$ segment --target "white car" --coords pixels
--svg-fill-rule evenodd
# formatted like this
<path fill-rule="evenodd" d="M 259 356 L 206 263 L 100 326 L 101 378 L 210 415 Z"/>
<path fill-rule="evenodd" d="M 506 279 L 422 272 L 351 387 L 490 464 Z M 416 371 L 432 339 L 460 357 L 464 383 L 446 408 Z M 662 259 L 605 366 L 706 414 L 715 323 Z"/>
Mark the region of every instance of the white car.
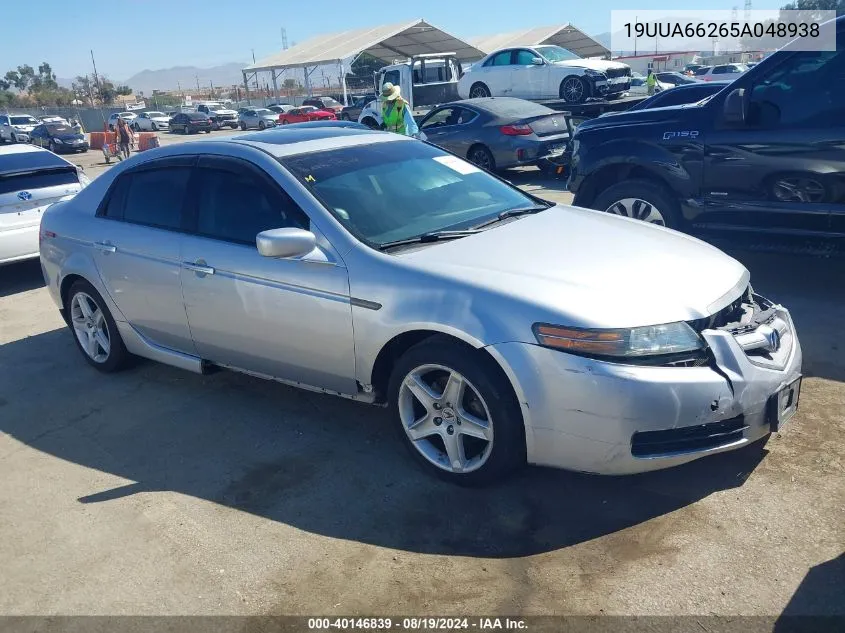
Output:
<path fill-rule="evenodd" d="M 641 75 L 636 75 L 631 78 L 631 85 L 628 91 L 629 94 L 635 96 L 644 96 L 648 95 L 647 78 Z M 656 79 L 655 88 L 655 93 L 672 88 L 675 85 L 662 82 L 658 79 Z"/>
<path fill-rule="evenodd" d="M 8 141 L 14 143 L 30 141 L 30 135 L 32 131 L 40 122 L 29 114 L 2 114 L 0 117 L 0 142 L 4 142 Z"/>
<path fill-rule="evenodd" d="M 708 67 L 706 71 L 702 70 L 695 74 L 695 78 L 704 81 L 732 81 L 737 78 L 748 70 L 748 66 L 744 64 L 735 63 L 733 64 L 725 64 Z"/>
<path fill-rule="evenodd" d="M 137 118 L 137 114 L 130 112 L 120 112 L 111 114 L 108 120 L 108 128 L 110 131 L 114 131 L 117 125 L 118 119 L 122 119 L 127 122 L 131 126 L 134 121 Z"/>
<path fill-rule="evenodd" d="M 0 148 L 0 265 L 39 257 L 39 227 L 43 212 L 52 203 L 69 199 L 91 181 L 74 165 L 63 158 L 45 149 L 28 145 L 18 145 Z"/>
<path fill-rule="evenodd" d="M 504 96 L 528 99 L 562 99 L 569 103 L 581 103 L 593 97 L 615 97 L 629 90 L 632 71 L 628 65 L 611 61 L 581 58 L 568 50 L 554 45 L 535 46 L 501 49 L 490 54 L 474 65 L 458 81 L 458 93 L 463 99 L 496 96 Z"/>
<path fill-rule="evenodd" d="M 170 118 L 163 112 L 157 111 L 141 112 L 131 123 L 132 129 L 136 131 L 149 131 L 168 130 Z"/>

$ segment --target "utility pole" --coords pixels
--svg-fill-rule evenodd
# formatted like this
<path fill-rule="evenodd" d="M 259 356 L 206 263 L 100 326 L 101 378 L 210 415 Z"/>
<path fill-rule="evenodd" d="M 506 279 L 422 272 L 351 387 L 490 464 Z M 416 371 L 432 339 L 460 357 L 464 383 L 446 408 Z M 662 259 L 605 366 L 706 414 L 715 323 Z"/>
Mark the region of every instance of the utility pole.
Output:
<path fill-rule="evenodd" d="M 198 94 L 200 91 L 200 84 L 198 79 L 198 75 L 195 75 L 195 77 L 197 88 Z M 200 96 L 199 93 L 198 96 Z"/>
<path fill-rule="evenodd" d="M 92 61 L 93 69 L 95 86 L 98 93 L 100 92 L 99 80 L 94 57 L 93 50 L 90 50 Z"/>

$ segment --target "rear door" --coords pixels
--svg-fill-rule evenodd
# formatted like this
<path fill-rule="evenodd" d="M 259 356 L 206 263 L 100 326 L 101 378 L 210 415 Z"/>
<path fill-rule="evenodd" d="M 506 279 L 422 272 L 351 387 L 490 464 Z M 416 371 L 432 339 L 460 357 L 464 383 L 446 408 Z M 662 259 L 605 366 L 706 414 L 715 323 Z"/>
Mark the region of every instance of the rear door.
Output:
<path fill-rule="evenodd" d="M 749 121 L 739 125 L 726 125 L 717 121 L 713 130 L 706 135 L 704 190 L 709 222 L 776 232 L 833 231 L 845 234 L 845 49 L 841 43 L 835 52 L 795 52 L 753 79 L 741 84 L 750 94 Z"/>
<path fill-rule="evenodd" d="M 181 263 L 180 246 L 184 226 L 183 212 L 187 199 L 187 188 L 196 156 L 179 156 L 152 161 L 119 176 L 112 186 L 100 209 L 94 231 L 95 260 L 102 280 L 108 293 L 131 325 L 152 343 L 189 354 L 195 354 L 187 320 L 180 282 Z"/>
<path fill-rule="evenodd" d="M 76 168 L 54 154 L 44 151 L 13 151 L 0 154 L 0 261 L 38 255 L 38 229 L 42 215 L 47 206 L 79 191 L 80 185 Z"/>
<path fill-rule="evenodd" d="M 513 88 L 511 79 L 512 67 L 512 50 L 507 50 L 499 53 L 487 61 L 481 72 L 481 81 L 487 85 L 491 92 L 491 96 L 519 96 L 513 94 Z"/>

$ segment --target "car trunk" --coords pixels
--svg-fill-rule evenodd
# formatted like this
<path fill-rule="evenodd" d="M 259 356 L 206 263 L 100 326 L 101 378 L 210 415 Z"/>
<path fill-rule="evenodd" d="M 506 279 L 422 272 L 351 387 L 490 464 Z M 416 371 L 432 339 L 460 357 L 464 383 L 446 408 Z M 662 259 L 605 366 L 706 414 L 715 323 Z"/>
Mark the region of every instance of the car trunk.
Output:
<path fill-rule="evenodd" d="M 28 227 L 40 223 L 41 214 L 46 207 L 67 195 L 76 193 L 80 188 L 76 167 L 68 166 L 35 171 L 31 170 L 0 173 L 0 232 Z"/>
<path fill-rule="evenodd" d="M 560 112 L 524 120 L 531 128 L 538 137 L 543 137 L 560 135 L 568 133 L 571 137 L 572 131 L 568 114 Z"/>

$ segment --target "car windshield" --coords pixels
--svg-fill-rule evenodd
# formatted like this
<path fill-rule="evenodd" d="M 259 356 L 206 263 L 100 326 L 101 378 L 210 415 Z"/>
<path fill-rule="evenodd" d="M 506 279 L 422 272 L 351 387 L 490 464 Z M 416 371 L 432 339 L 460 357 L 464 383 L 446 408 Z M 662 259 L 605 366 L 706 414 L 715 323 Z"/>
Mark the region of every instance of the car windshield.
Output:
<path fill-rule="evenodd" d="M 314 106 L 302 106 L 300 109 L 301 112 L 304 113 L 316 111 L 318 109 Z"/>
<path fill-rule="evenodd" d="M 581 59 L 579 56 L 564 48 L 553 45 L 547 46 L 539 46 L 534 49 L 549 62 L 555 62 L 575 60 Z"/>
<path fill-rule="evenodd" d="M 297 155 L 278 160 L 315 194 L 340 223 L 359 239 L 375 247 L 394 241 L 414 238 L 431 232 L 469 228 L 495 218 L 504 211 L 536 206 L 536 201 L 511 186 L 469 163 L 427 143 L 404 141 L 348 147 Z"/>
<path fill-rule="evenodd" d="M 11 116 L 10 119 L 11 125 L 37 125 L 38 121 L 34 117 L 28 116 Z"/>
<path fill-rule="evenodd" d="M 155 111 L 145 113 L 147 118 L 161 117 L 165 116 L 164 113 Z"/>
<path fill-rule="evenodd" d="M 190 119 L 195 120 L 204 120 L 208 117 L 203 113 L 189 113 L 188 115 Z"/>
<path fill-rule="evenodd" d="M 272 115 L 274 114 L 274 112 L 268 109 L 257 109 L 254 111 L 257 116 Z"/>
<path fill-rule="evenodd" d="M 342 105 L 336 100 L 332 98 L 323 98 L 322 102 L 325 106 L 334 107 Z"/>

